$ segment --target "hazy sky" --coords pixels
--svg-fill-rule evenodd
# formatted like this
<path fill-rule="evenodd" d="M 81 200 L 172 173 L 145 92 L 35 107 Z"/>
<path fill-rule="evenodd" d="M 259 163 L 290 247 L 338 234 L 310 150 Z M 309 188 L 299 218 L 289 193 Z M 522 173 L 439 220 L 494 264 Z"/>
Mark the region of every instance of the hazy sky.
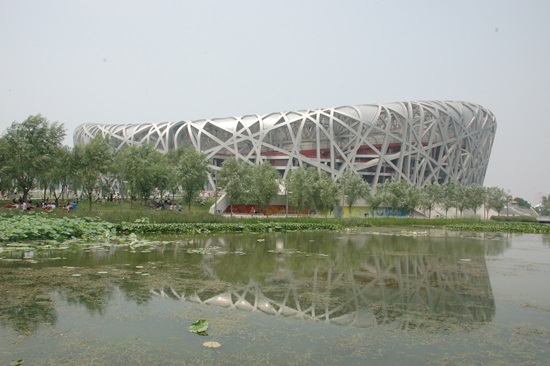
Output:
<path fill-rule="evenodd" d="M 72 134 L 77 125 L 87 122 L 111 124 L 186 120 L 369 103 L 418 100 L 462 100 L 480 104 L 493 112 L 497 119 L 497 132 L 485 181 L 485 186 L 498 186 L 536 205 L 541 194 L 550 194 L 550 0 L 401 1 L 226 1 L 157 1 L 0 0 L 0 134 L 14 121 L 22 122 L 30 115 L 40 113 L 50 120 L 63 122 L 67 129 L 66 144 L 72 145 Z"/>

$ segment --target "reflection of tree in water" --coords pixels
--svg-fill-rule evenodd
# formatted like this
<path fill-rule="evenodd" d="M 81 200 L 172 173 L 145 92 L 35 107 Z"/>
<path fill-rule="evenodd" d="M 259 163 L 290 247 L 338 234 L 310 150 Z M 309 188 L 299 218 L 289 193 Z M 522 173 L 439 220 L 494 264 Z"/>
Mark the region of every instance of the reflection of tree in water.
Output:
<path fill-rule="evenodd" d="M 149 302 L 151 298 L 148 285 L 142 281 L 123 280 L 119 284 L 119 288 L 124 294 L 127 301 L 133 301 L 140 306 Z"/>
<path fill-rule="evenodd" d="M 83 281 L 78 280 L 72 281 L 57 289 L 57 291 L 60 295 L 68 304 L 84 306 L 91 314 L 104 314 L 109 302 L 112 297 L 114 291 L 114 287 L 112 284 L 108 284 L 100 280 L 99 276 L 90 275 L 91 279 Z M 82 282 L 86 282 L 83 286 Z"/>
<path fill-rule="evenodd" d="M 129 277 L 127 271 L 122 271 L 117 275 L 112 274 L 108 277 L 98 275 L 96 268 L 87 269 L 79 268 L 80 277 L 73 277 L 74 270 L 57 267 L 47 267 L 38 269 L 19 268 L 9 269 L 2 269 L 3 280 L 0 284 L 1 293 L 0 300 L 0 325 L 12 328 L 19 333 L 24 334 L 34 333 L 40 325 L 56 324 L 57 316 L 54 303 L 49 294 L 56 293 L 69 304 L 83 306 L 92 314 L 103 314 L 109 303 L 117 286 L 125 290 L 124 285 L 130 282 L 124 279 Z M 149 292 L 150 285 L 141 282 L 139 289 L 133 286 L 126 293 L 127 297 L 137 302 L 143 299 L 149 300 L 151 296 Z"/>
<path fill-rule="evenodd" d="M 5 327 L 9 327 L 21 334 L 33 334 L 41 324 L 54 324 L 57 320 L 57 315 L 53 303 L 48 295 L 34 289 L 23 286 L 4 289 L 1 285 L 0 308 L 0 324 Z M 6 276 L 3 280 L 8 280 Z"/>

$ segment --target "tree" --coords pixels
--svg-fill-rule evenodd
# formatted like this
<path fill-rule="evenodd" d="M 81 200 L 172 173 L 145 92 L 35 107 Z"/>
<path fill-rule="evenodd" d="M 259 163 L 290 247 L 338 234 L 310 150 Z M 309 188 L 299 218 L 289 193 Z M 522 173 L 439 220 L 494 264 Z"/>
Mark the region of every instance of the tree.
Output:
<path fill-rule="evenodd" d="M 333 211 L 337 203 L 340 193 L 339 188 L 335 181 L 327 174 L 322 172 L 317 172 L 318 176 L 314 183 L 313 190 L 313 201 L 316 209 L 320 211 L 325 211 L 327 216 L 330 211 Z"/>
<path fill-rule="evenodd" d="M 546 196 L 543 196 L 540 210 L 539 214 L 543 216 L 550 216 L 550 195 Z"/>
<path fill-rule="evenodd" d="M 74 175 L 73 166 L 73 152 L 66 146 L 58 146 L 53 149 L 51 157 L 54 163 L 43 173 L 38 185 L 44 190 L 44 199 L 46 199 L 46 193 L 48 189 L 54 197 L 56 206 L 59 206 L 59 198 L 63 196 L 66 191 L 69 184 Z M 61 186 L 61 191 L 58 195 L 57 189 Z"/>
<path fill-rule="evenodd" d="M 194 147 L 190 147 L 184 150 L 180 160 L 178 168 L 178 175 L 182 190 L 184 194 L 184 200 L 188 206 L 188 210 L 191 211 L 191 205 L 194 201 L 207 182 L 209 170 L 208 161 L 205 155 L 198 151 Z"/>
<path fill-rule="evenodd" d="M 382 205 L 386 200 L 385 193 L 382 185 L 381 184 L 377 184 L 375 188 L 371 190 L 369 194 L 366 198 L 367 203 L 370 207 L 371 209 L 371 213 L 372 217 L 375 217 L 375 213 Z"/>
<path fill-rule="evenodd" d="M 394 216 L 400 207 L 409 215 L 412 215 L 415 209 L 420 203 L 421 198 L 420 189 L 415 185 L 407 183 L 404 179 L 396 181 L 391 180 L 385 182 L 383 188 L 386 200 L 386 202 L 392 209 Z"/>
<path fill-rule="evenodd" d="M 489 187 L 487 190 L 487 205 L 486 207 L 495 209 L 499 215 L 502 210 L 506 205 L 508 201 L 508 196 L 502 188 L 496 187 Z"/>
<path fill-rule="evenodd" d="M 388 180 L 384 182 L 383 188 L 387 204 L 392 210 L 392 214 L 395 216 L 400 206 L 401 208 L 406 194 L 406 182 L 403 180 L 396 181 L 394 180 Z"/>
<path fill-rule="evenodd" d="M 460 217 L 463 217 L 463 212 L 468 206 L 468 196 L 469 190 L 468 192 L 467 186 L 459 184 L 458 184 L 456 188 L 456 202 L 455 206 L 458 210 L 460 213 Z"/>
<path fill-rule="evenodd" d="M 218 174 L 218 187 L 224 189 L 230 204 L 231 217 L 233 214 L 233 205 L 245 203 L 247 198 L 250 196 L 251 183 L 252 175 L 251 177 L 252 168 L 249 164 L 233 157 L 224 161 Z"/>
<path fill-rule="evenodd" d="M 43 178 L 44 174 L 52 165 L 56 163 L 53 159 L 54 151 L 60 146 L 65 135 L 65 127 L 57 122 L 50 123 L 43 115 L 30 115 L 23 123 L 13 122 L 2 138 L 3 140 L 1 152 L 3 156 L 0 159 L 5 165 L 3 168 L 3 177 L 9 180 L 14 180 L 16 184 L 23 194 L 22 199 L 26 201 L 29 193 L 37 179 Z"/>
<path fill-rule="evenodd" d="M 472 210 L 476 214 L 478 208 L 482 206 L 484 202 L 485 190 L 483 186 L 476 184 L 471 184 L 466 187 L 466 193 L 467 207 Z"/>
<path fill-rule="evenodd" d="M 259 206 L 266 209 L 272 199 L 278 195 L 279 183 L 280 176 L 275 167 L 274 167 L 267 161 L 265 161 L 261 164 L 255 165 L 252 170 L 252 196 Z"/>
<path fill-rule="evenodd" d="M 172 177 L 176 176 L 177 166 L 171 163 L 168 158 L 165 154 L 160 153 L 154 167 L 155 169 L 154 178 L 155 176 L 154 185 L 158 190 L 160 198 L 162 201 L 165 192 L 167 192 L 173 189 L 175 179 L 172 179 Z"/>
<path fill-rule="evenodd" d="M 425 186 L 421 189 L 419 206 L 429 211 L 429 218 L 431 218 L 431 212 L 436 205 L 441 201 L 442 188 L 437 182 L 433 182 L 430 184 Z"/>
<path fill-rule="evenodd" d="M 144 204 L 157 187 L 158 177 L 166 167 L 162 165 L 162 153 L 154 149 L 153 145 L 147 144 L 140 145 L 132 145 L 125 148 L 117 155 L 121 161 L 116 164 L 118 167 L 124 165 L 124 179 L 128 186 L 131 196 L 139 196 Z"/>
<path fill-rule="evenodd" d="M 317 172 L 314 168 L 299 167 L 299 168 L 291 170 L 288 176 L 287 181 L 288 186 L 287 191 L 289 195 L 289 203 L 296 211 L 300 212 L 313 206 L 313 193 Z"/>
<path fill-rule="evenodd" d="M 184 147 L 180 147 L 177 149 L 169 150 L 165 155 L 167 160 L 170 167 L 169 170 L 171 173 L 168 178 L 167 186 L 168 191 L 172 194 L 172 200 L 174 200 L 175 195 L 179 190 L 179 178 L 177 173 L 180 160 L 182 155 L 183 155 Z"/>
<path fill-rule="evenodd" d="M 445 211 L 445 217 L 447 218 L 449 209 L 456 206 L 457 198 L 456 200 L 457 194 L 457 183 L 451 180 L 447 180 L 442 186 L 442 191 L 441 202 L 440 202 L 443 207 Z"/>
<path fill-rule="evenodd" d="M 513 200 L 515 204 L 516 202 L 518 206 L 523 208 L 527 208 L 527 209 L 531 208 L 531 204 L 529 202 L 522 198 L 518 197 L 514 197 Z"/>
<path fill-rule="evenodd" d="M 369 186 L 363 179 L 360 175 L 347 172 L 341 177 L 340 183 L 340 187 L 346 199 L 347 204 L 349 208 L 350 217 L 352 210 L 352 206 L 361 198 L 366 198 L 369 194 Z"/>
<path fill-rule="evenodd" d="M 87 144 L 79 144 L 74 147 L 73 151 L 74 163 L 73 168 L 74 178 L 81 188 L 88 199 L 90 212 L 92 209 L 92 204 L 93 192 L 98 186 L 101 175 L 107 171 L 112 163 L 113 153 L 107 138 L 103 138 L 99 133 L 92 141 Z"/>
<path fill-rule="evenodd" d="M 404 190 L 405 194 L 402 201 L 402 206 L 407 215 L 412 217 L 416 208 L 420 202 L 420 190 L 418 186 L 414 184 L 407 184 L 404 180 L 400 180 L 401 184 L 404 185 Z"/>

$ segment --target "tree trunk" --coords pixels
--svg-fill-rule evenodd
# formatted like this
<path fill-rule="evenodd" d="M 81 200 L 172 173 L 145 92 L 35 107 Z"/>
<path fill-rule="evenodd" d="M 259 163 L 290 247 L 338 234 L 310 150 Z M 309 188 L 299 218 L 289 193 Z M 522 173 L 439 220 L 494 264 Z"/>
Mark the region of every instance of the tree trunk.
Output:
<path fill-rule="evenodd" d="M 28 200 L 28 194 L 30 190 L 30 188 L 26 187 L 23 191 L 23 196 L 22 198 L 23 202 L 27 202 Z"/>

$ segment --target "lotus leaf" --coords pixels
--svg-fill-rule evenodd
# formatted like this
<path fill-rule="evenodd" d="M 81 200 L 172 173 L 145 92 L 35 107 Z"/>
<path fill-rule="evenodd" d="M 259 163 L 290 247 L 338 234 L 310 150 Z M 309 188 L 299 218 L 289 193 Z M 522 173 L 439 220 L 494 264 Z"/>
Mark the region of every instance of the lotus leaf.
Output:
<path fill-rule="evenodd" d="M 193 333 L 202 334 L 200 333 L 205 334 L 205 333 L 208 328 L 208 321 L 205 319 L 201 319 L 196 322 L 190 325 L 189 327 L 189 331 Z"/>
<path fill-rule="evenodd" d="M 204 347 L 211 348 L 218 348 L 222 345 L 220 343 L 213 341 L 209 342 L 204 342 L 203 345 Z"/>

